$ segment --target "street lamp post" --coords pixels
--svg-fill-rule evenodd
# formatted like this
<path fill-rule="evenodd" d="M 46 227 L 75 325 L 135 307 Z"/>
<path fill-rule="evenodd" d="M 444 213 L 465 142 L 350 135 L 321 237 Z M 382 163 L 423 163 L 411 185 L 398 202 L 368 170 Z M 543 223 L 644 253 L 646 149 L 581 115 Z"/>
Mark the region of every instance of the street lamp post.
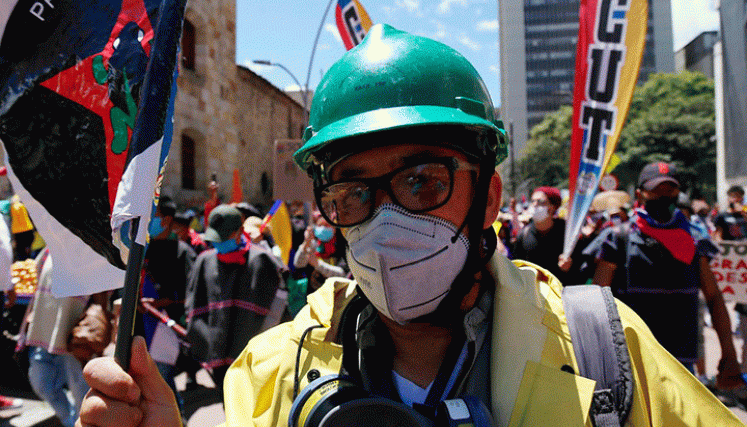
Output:
<path fill-rule="evenodd" d="M 302 98 L 302 102 L 305 116 L 309 115 L 308 114 L 307 101 L 307 92 L 306 88 L 302 87 L 300 83 L 293 73 L 287 68 L 284 65 L 267 60 L 253 60 L 252 62 L 259 65 L 274 66 L 278 67 L 284 70 L 293 80 L 298 86 L 301 93 Z"/>

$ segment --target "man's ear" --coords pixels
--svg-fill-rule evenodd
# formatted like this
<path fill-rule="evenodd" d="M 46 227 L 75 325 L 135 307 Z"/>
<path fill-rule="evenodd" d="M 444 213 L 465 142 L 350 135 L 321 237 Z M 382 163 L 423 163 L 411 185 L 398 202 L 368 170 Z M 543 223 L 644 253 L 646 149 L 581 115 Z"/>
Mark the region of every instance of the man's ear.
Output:
<path fill-rule="evenodd" d="M 483 227 L 483 229 L 487 229 L 491 227 L 497 216 L 500 211 L 501 206 L 502 184 L 501 178 L 497 172 L 494 172 L 492 176 L 487 197 L 488 197 L 486 205 L 486 212 Z"/>

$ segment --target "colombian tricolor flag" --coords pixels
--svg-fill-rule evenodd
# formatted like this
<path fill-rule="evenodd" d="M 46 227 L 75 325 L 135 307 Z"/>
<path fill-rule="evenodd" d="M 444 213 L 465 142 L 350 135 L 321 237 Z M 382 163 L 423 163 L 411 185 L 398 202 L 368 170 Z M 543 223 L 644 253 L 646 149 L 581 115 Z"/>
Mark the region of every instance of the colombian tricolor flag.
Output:
<path fill-rule="evenodd" d="M 644 49 L 647 24 L 648 0 L 581 0 L 579 14 L 579 29 L 575 72 L 569 189 L 571 198 L 564 245 L 564 254 L 571 253 L 604 171 L 614 152 L 625 119 L 635 86 Z"/>
<path fill-rule="evenodd" d="M 361 4 L 356 0 L 338 0 L 336 11 L 336 22 L 341 36 L 347 50 L 350 50 L 361 42 L 371 27 L 372 23 L 367 13 Z"/>

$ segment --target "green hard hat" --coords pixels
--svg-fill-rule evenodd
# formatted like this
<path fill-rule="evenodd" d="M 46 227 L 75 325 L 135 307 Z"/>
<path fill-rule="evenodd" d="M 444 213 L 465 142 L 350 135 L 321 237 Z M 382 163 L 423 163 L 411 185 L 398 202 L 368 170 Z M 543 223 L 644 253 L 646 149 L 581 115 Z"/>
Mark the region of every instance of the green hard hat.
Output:
<path fill-rule="evenodd" d="M 311 105 L 309 125 L 304 132 L 304 144 L 294 155 L 295 162 L 306 171 L 315 162 L 315 152 L 321 152 L 332 143 L 341 139 L 389 130 L 428 125 L 457 125 L 493 135 L 491 147 L 479 147 L 477 141 L 459 141 L 462 151 L 494 156 L 497 164 L 507 156 L 507 144 L 502 122 L 495 119 L 493 105 L 486 87 L 475 68 L 457 51 L 439 42 L 398 30 L 388 25 L 380 24 L 373 27 L 361 43 L 349 51 L 329 69 L 318 86 Z M 359 147 L 350 147 L 350 154 Z"/>

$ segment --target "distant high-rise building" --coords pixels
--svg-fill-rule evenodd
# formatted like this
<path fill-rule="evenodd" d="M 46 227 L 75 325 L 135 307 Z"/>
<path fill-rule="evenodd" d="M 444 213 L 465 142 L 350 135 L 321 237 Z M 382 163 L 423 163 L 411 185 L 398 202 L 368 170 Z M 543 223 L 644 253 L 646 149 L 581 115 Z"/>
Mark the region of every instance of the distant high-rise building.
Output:
<path fill-rule="evenodd" d="M 541 121 L 546 114 L 556 111 L 561 105 L 572 105 L 575 64 L 575 56 L 578 38 L 579 18 L 579 0 L 499 0 L 501 84 L 501 117 L 512 135 L 515 155 L 519 157 L 528 137 L 529 130 Z M 673 38 L 670 0 L 649 1 L 649 16 L 645 50 L 640 70 L 639 81 L 645 81 L 652 72 L 674 72 Z"/>
<path fill-rule="evenodd" d="M 717 136 L 717 192 L 720 206 L 726 206 L 725 194 L 728 187 L 734 185 L 747 186 L 747 158 L 744 154 L 747 150 L 747 0 L 721 0 L 719 9 L 720 15 L 720 40 L 715 46 L 715 68 Z"/>
<path fill-rule="evenodd" d="M 710 78 L 714 78 L 714 62 L 713 47 L 718 39 L 718 31 L 704 31 L 682 48 L 675 52 L 675 71 L 678 73 L 686 70 L 700 72 Z"/>

